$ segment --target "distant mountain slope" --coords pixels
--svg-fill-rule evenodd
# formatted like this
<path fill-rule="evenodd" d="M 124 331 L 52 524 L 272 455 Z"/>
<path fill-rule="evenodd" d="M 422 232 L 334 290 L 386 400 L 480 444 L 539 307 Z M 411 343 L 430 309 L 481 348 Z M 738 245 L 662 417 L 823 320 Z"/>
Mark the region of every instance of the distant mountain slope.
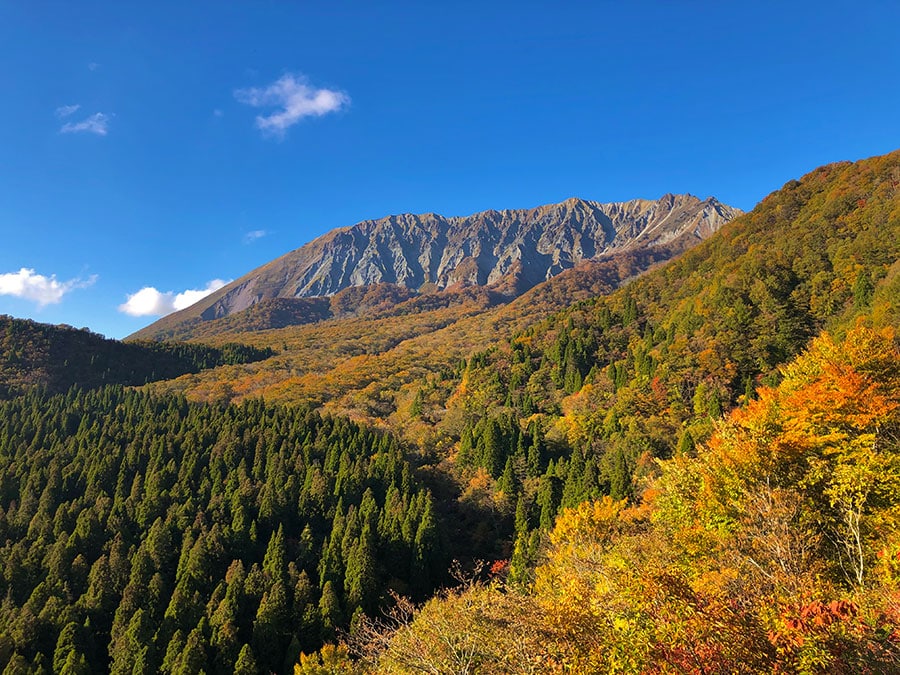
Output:
<path fill-rule="evenodd" d="M 214 344 L 237 341 L 259 348 L 272 347 L 279 353 L 262 362 L 218 368 L 151 385 L 154 392 L 182 392 L 193 400 L 237 400 L 261 396 L 272 402 L 324 405 L 326 411 L 370 422 L 390 417 L 395 430 L 393 414 L 411 401 L 409 390 L 429 378 L 444 378 L 473 353 L 505 340 L 575 302 L 610 293 L 623 282 L 671 259 L 678 250 L 664 246 L 623 252 L 570 269 L 509 301 L 492 288 L 472 287 L 410 297 L 403 301 L 400 287 L 385 284 L 347 289 L 330 298 L 265 301 L 241 313 L 194 325 L 182 324 L 176 338 L 187 336 Z M 331 318 L 265 330 L 251 329 L 256 312 L 281 302 L 300 305 L 311 301 L 331 303 Z"/>
<path fill-rule="evenodd" d="M 56 326 L 0 315 L 0 399 L 37 387 L 53 392 L 64 392 L 75 384 L 86 389 L 110 384 L 139 385 L 155 380 L 172 378 L 225 364 L 247 363 L 271 356 L 273 351 L 233 344 L 216 348 L 198 344 L 148 343 L 124 343 L 102 337 L 87 330 L 80 330 L 67 326 Z"/>
<path fill-rule="evenodd" d="M 444 217 L 436 214 L 392 216 L 333 231 L 245 275 L 191 307 L 171 315 L 134 334 L 133 338 L 158 339 L 184 333 L 184 327 L 229 316 L 270 300 L 330 296 L 348 288 L 388 283 L 419 292 L 469 286 L 493 286 L 512 298 L 567 269 L 623 251 L 661 247 L 681 251 L 704 238 L 741 212 L 710 198 L 668 194 L 657 200 L 637 200 L 606 204 L 572 198 L 562 203 L 529 209 L 484 212 L 466 217 Z M 298 324 L 315 319 L 317 307 L 295 307 L 293 321 Z M 283 305 L 278 316 L 284 320 Z"/>

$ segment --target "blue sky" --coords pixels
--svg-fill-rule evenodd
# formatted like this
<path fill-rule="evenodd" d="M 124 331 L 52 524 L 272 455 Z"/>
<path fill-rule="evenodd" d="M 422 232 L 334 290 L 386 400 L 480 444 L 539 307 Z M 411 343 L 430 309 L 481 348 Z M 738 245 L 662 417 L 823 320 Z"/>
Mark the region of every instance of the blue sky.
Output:
<path fill-rule="evenodd" d="M 153 3 L 0 1 L 0 313 L 89 328 L 112 337 L 123 337 L 170 311 L 331 229 L 392 213 L 429 211 L 458 216 L 482 210 L 535 206 L 575 196 L 607 202 L 686 191 L 749 209 L 769 192 L 823 163 L 881 154 L 900 147 L 900 3 L 892 2 L 462 2 L 162 1 Z"/>

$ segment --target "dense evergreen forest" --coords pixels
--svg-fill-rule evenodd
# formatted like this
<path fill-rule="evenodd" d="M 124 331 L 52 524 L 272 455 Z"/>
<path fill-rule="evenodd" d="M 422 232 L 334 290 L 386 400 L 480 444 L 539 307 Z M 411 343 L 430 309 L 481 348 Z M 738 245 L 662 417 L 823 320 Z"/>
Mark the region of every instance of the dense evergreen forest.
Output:
<path fill-rule="evenodd" d="M 239 407 L 198 406 L 176 397 L 158 398 L 115 386 L 87 392 L 75 389 L 63 395 L 28 394 L 0 404 L 0 596 L 0 660 L 9 672 L 170 672 L 175 673 L 288 672 L 301 650 L 313 650 L 361 612 L 376 613 L 390 590 L 419 598 L 431 591 L 447 566 L 439 552 L 438 526 L 431 495 L 416 481 L 396 439 L 343 420 L 322 418 L 313 412 L 251 402 Z"/>
<path fill-rule="evenodd" d="M 274 352 L 268 348 L 257 348 L 237 343 L 225 344 L 219 347 L 185 343 L 147 342 L 125 343 L 104 338 L 85 329 L 80 330 L 66 326 L 54 326 L 2 315 L 0 319 L 0 399 L 37 386 L 59 394 L 76 385 L 86 389 L 109 384 L 140 385 L 151 381 L 169 379 L 226 364 L 248 363 L 271 357 Z"/>

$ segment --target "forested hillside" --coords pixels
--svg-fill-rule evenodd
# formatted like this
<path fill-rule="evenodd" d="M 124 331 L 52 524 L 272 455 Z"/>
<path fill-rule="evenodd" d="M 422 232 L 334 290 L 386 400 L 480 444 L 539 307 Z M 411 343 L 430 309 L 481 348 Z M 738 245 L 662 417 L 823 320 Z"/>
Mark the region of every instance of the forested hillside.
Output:
<path fill-rule="evenodd" d="M 443 578 L 449 563 L 440 555 L 440 526 L 431 495 L 415 478 L 395 438 L 302 409 L 273 407 L 257 402 L 221 408 L 110 387 L 51 396 L 33 393 L 0 404 L 0 543 L 0 661 L 8 673 L 169 672 L 177 673 L 288 672 L 301 649 L 312 650 L 360 612 L 377 613 L 390 590 L 423 598 Z"/>
<path fill-rule="evenodd" d="M 852 164 L 844 163 L 822 167 L 766 198 L 760 205 L 672 263 L 609 295 L 581 302 L 495 348 L 470 358 L 455 392 L 446 401 L 445 420 L 454 421 L 460 439 L 455 464 L 460 480 L 485 485 L 489 494 L 505 496 L 505 503 L 518 504 L 518 539 L 512 574 L 526 568 L 536 552 L 535 528 L 547 528 L 558 509 L 609 494 L 613 499 L 632 498 L 644 478 L 656 472 L 655 459 L 689 452 L 712 432 L 714 420 L 736 405 L 749 403 L 758 385 L 778 383 L 780 365 L 797 355 L 823 327 L 842 335 L 861 315 L 877 326 L 897 326 L 900 309 L 900 152 Z M 544 440 L 535 459 L 518 440 L 524 432 Z"/>
<path fill-rule="evenodd" d="M 900 667 L 900 343 L 894 330 L 857 327 L 838 342 L 825 333 L 783 371 L 779 387 L 759 389 L 756 400 L 731 414 L 700 449 L 660 462 L 660 473 L 634 502 L 603 497 L 563 511 L 550 531 L 540 563 L 529 578 L 475 582 L 430 601 L 418 610 L 408 604 L 386 617 L 370 619 L 350 639 L 350 645 L 302 658 L 298 673 L 365 672 L 604 673 L 898 673 Z M 332 662 L 331 671 L 316 670 L 323 661 Z M 350 662 L 349 651 L 364 661 Z"/>
<path fill-rule="evenodd" d="M 198 344 L 151 342 L 125 343 L 104 338 L 87 330 L 79 330 L 66 326 L 54 326 L 15 318 L 0 315 L 0 399 L 36 386 L 58 394 L 75 385 L 86 389 L 110 384 L 141 385 L 150 381 L 169 379 L 226 364 L 248 363 L 271 357 L 272 349 L 260 349 L 237 343 L 227 343 L 215 348 Z"/>

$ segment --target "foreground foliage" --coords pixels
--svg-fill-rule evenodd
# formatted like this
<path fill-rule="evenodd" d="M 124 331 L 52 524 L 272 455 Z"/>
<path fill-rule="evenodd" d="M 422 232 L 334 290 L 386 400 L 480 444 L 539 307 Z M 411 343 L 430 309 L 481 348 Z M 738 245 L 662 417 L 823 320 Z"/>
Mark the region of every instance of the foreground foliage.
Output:
<path fill-rule="evenodd" d="M 428 602 L 404 625 L 371 624 L 358 651 L 373 650 L 367 668 L 378 672 L 491 673 L 567 672 L 670 673 L 887 673 L 900 671 L 900 347 L 891 329 L 879 331 L 858 327 L 837 343 L 826 333 L 786 369 L 777 388 L 762 388 L 758 399 L 729 416 L 698 451 L 661 462 L 661 475 L 650 483 L 637 506 L 606 497 L 563 511 L 549 535 L 546 550 L 531 587 L 482 583 Z"/>

